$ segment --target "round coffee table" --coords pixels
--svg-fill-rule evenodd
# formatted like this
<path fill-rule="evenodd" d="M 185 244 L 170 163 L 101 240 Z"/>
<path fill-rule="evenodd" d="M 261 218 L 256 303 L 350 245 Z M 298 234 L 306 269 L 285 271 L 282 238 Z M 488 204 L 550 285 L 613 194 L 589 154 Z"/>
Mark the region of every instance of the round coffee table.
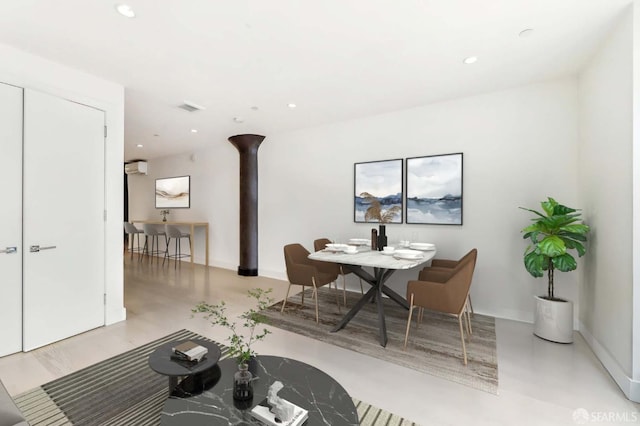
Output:
<path fill-rule="evenodd" d="M 161 426 L 236 425 L 256 425 L 261 424 L 250 416 L 250 410 L 266 398 L 268 389 L 275 381 L 281 381 L 284 387 L 277 395 L 307 410 L 310 414 L 304 426 L 328 425 L 355 426 L 359 424 L 356 408 L 350 396 L 336 380 L 317 368 L 296 360 L 275 356 L 259 356 L 249 365 L 254 375 L 254 395 L 252 400 L 245 402 L 238 402 L 233 399 L 233 375 L 238 369 L 236 359 L 226 359 L 219 362 L 217 366 L 205 373 L 203 387 L 197 392 L 192 391 L 191 377 L 184 379 L 174 390 L 165 403 L 161 415 Z"/>
<path fill-rule="evenodd" d="M 178 379 L 182 377 L 191 377 L 194 383 L 201 383 L 203 379 L 203 374 L 215 367 L 221 355 L 220 349 L 216 343 L 210 341 L 198 339 L 187 339 L 165 343 L 160 346 L 150 354 L 148 362 L 151 369 L 158 373 L 169 377 L 169 393 L 178 385 Z M 173 352 L 172 348 L 187 341 L 192 341 L 207 348 L 208 352 L 205 358 L 199 362 L 192 365 L 186 362 L 182 362 L 171 359 Z"/>

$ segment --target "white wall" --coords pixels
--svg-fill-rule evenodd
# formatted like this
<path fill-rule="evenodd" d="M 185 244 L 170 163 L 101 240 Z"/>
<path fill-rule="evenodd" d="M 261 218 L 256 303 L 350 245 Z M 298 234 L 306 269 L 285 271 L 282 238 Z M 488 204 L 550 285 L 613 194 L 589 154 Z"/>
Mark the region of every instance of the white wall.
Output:
<path fill-rule="evenodd" d="M 582 276 L 582 287 L 580 293 L 580 330 L 604 364 L 628 395 L 629 383 L 622 384 L 632 373 L 633 274 L 633 159 L 632 95 L 633 91 L 633 17 L 631 8 L 594 57 L 579 75 L 579 114 L 580 148 L 579 152 L 580 202 L 585 211 L 583 216 L 592 229 Z"/>
<path fill-rule="evenodd" d="M 106 265 L 105 291 L 107 295 L 107 301 L 105 321 L 108 324 L 125 319 L 122 252 L 123 189 L 122 164 L 124 153 L 124 88 L 119 85 L 18 50 L 9 46 L 0 44 L 0 81 L 22 87 L 35 89 L 98 108 L 105 111 L 109 133 L 106 143 L 106 176 L 105 201 L 107 210 L 106 235 L 105 241 Z"/>
<path fill-rule="evenodd" d="M 373 225 L 353 223 L 353 164 L 357 162 L 460 152 L 464 153 L 464 226 L 410 225 L 388 225 L 389 240 L 410 239 L 437 243 L 439 257 L 458 258 L 474 246 L 478 248 L 479 256 L 472 292 L 475 310 L 497 316 L 532 321 L 532 295 L 545 293 L 545 282 L 529 276 L 521 262 L 526 244 L 519 231 L 529 223 L 529 213 L 519 210 L 518 206 L 537 207 L 549 195 L 570 206 L 577 205 L 577 87 L 574 79 L 565 79 L 350 121 L 278 135 L 267 135 L 259 150 L 259 274 L 286 279 L 282 248 L 286 243 L 299 242 L 312 250 L 313 239 L 321 237 L 343 240 L 353 237 L 368 237 Z M 157 177 L 192 174 L 192 211 L 176 211 L 171 217 L 210 221 L 213 265 L 236 269 L 238 261 L 238 153 L 228 141 L 212 141 L 210 149 L 196 153 L 197 161 L 191 162 L 188 155 L 150 161 L 150 176 L 133 176 L 130 182 L 131 218 L 159 217 L 153 208 L 153 179 Z M 577 301 L 577 274 L 564 274 L 558 278 L 558 294 Z M 391 277 L 391 285 L 403 295 L 407 280 L 416 276 L 418 271 L 402 271 Z M 350 286 L 356 286 L 355 278 L 351 277 Z"/>

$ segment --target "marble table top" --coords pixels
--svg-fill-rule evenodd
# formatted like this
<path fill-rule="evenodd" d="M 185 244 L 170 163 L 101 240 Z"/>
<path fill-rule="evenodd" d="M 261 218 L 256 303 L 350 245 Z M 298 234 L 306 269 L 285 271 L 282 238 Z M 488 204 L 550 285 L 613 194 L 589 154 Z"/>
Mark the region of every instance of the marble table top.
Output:
<path fill-rule="evenodd" d="M 359 425 L 357 411 L 350 396 L 340 384 L 324 372 L 314 367 L 296 360 L 275 356 L 262 356 L 256 357 L 250 365 L 250 369 L 254 374 L 254 398 L 246 403 L 235 401 L 232 396 L 233 388 L 233 375 L 238 370 L 236 359 L 227 359 L 220 361 L 216 367 L 210 370 L 202 385 L 202 389 L 189 393 L 184 390 L 193 387 L 189 382 L 193 378 L 188 378 L 179 384 L 165 403 L 161 415 L 161 426 L 207 425 L 212 426 L 218 425 L 231 426 L 259 425 L 249 414 L 249 410 L 266 398 L 268 389 L 275 381 L 281 381 L 284 387 L 277 395 L 309 411 L 309 417 L 304 426 L 354 426 Z"/>
<path fill-rule="evenodd" d="M 333 252 L 325 250 L 312 253 L 307 257 L 313 260 L 323 261 L 344 264 L 389 269 L 410 269 L 415 267 L 430 260 L 435 256 L 437 250 L 423 251 L 423 257 L 418 259 L 396 259 L 393 255 L 385 254 L 379 251 L 374 251 L 369 248 L 360 246 L 355 254 L 349 254 L 342 252 Z"/>

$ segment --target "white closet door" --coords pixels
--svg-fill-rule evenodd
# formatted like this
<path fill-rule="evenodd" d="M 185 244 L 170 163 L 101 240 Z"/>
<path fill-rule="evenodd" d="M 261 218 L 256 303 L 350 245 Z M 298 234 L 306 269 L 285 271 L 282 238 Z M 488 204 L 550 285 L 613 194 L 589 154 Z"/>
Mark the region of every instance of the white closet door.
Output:
<path fill-rule="evenodd" d="M 0 322 L 2 331 L 0 341 L 0 356 L 22 351 L 22 115 L 23 89 L 0 83 L 0 187 L 2 191 L 0 207 Z"/>
<path fill-rule="evenodd" d="M 104 319 L 104 112 L 93 108 L 25 88 L 24 107 L 24 270 L 24 324 L 23 345 L 25 351 L 33 349 L 103 325 Z M 39 246 L 39 252 L 31 246 Z"/>

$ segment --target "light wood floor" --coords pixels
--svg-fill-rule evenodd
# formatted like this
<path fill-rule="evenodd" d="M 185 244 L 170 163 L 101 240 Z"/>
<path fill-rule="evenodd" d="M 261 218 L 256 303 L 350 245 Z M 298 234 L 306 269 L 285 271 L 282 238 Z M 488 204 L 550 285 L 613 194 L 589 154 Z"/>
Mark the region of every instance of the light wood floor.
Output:
<path fill-rule="evenodd" d="M 496 320 L 499 366 L 499 396 L 492 395 L 314 340 L 276 329 L 256 348 L 258 352 L 286 356 L 312 364 L 336 378 L 351 395 L 424 425 L 572 425 L 575 411 L 582 408 L 594 418 L 613 413 L 619 420 L 602 424 L 631 424 L 626 419 L 640 418 L 640 407 L 628 401 L 605 371 L 579 335 L 573 345 L 557 345 L 533 337 L 531 325 L 512 321 Z M 191 318 L 190 308 L 199 301 L 226 301 L 232 316 L 245 310 L 250 301 L 245 292 L 254 287 L 273 288 L 276 301 L 284 296 L 288 283 L 272 279 L 240 277 L 232 271 L 185 263 L 175 271 L 172 265 L 163 268 L 158 264 L 131 262 L 125 257 L 125 302 L 128 320 L 91 331 L 28 353 L 22 353 L 0 358 L 0 377 L 12 394 L 16 394 L 112 356 L 179 329 L 186 328 L 224 342 L 226 335 L 224 331 L 209 326 L 203 319 Z"/>

